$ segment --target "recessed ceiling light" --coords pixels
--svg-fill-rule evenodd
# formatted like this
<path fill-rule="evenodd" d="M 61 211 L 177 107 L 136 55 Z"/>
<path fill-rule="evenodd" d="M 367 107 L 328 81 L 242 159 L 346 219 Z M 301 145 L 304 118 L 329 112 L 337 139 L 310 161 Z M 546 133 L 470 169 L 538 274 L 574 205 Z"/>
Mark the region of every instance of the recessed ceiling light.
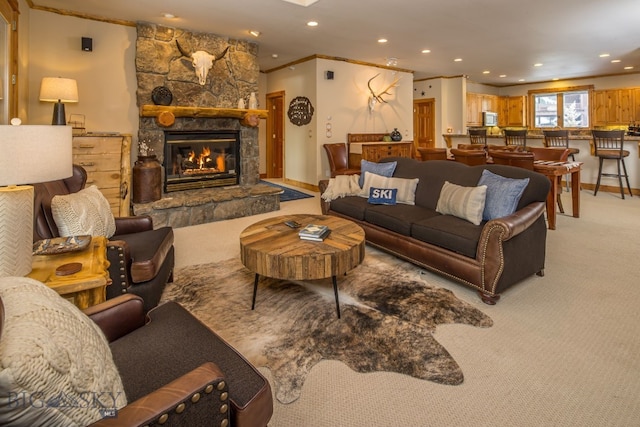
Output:
<path fill-rule="evenodd" d="M 462 62 L 462 58 L 456 58 L 455 57 L 454 62 Z"/>
<path fill-rule="evenodd" d="M 611 63 L 618 63 L 622 61 L 618 59 L 613 59 L 615 60 L 611 60 Z"/>
<path fill-rule="evenodd" d="M 318 22 L 314 21 L 309 21 L 308 23 L 307 21 L 307 26 L 311 27 L 315 27 L 318 26 Z"/>
<path fill-rule="evenodd" d="M 557 81 L 560 79 L 558 78 L 553 78 L 552 81 Z"/>
<path fill-rule="evenodd" d="M 508 76 L 506 74 L 502 74 L 498 76 L 501 78 L 504 78 Z"/>
<path fill-rule="evenodd" d="M 517 81 L 521 82 L 525 82 L 527 80 L 523 79 L 520 79 Z"/>
<path fill-rule="evenodd" d="M 256 30 L 251 30 L 250 29 L 249 34 L 255 37 L 259 37 L 261 34 L 261 32 Z"/>
<path fill-rule="evenodd" d="M 544 65 L 541 63 L 536 63 L 535 62 L 534 67 L 540 67 Z"/>
<path fill-rule="evenodd" d="M 598 56 L 602 58 L 608 57 L 611 55 L 608 53 L 603 53 Z"/>
<path fill-rule="evenodd" d="M 161 16 L 167 19 L 172 19 L 176 17 L 174 14 L 170 13 L 162 13 Z"/>
<path fill-rule="evenodd" d="M 485 70 L 484 72 L 483 70 L 483 74 L 490 74 L 490 71 L 489 70 Z"/>
<path fill-rule="evenodd" d="M 634 68 L 633 66 L 626 66 L 625 65 L 624 70 L 630 70 Z"/>
<path fill-rule="evenodd" d="M 379 40 L 378 38 L 378 43 L 386 43 L 389 41 L 385 38 L 380 38 Z"/>
<path fill-rule="evenodd" d="M 429 49 L 424 49 L 420 52 L 423 53 L 429 53 L 432 51 Z"/>
<path fill-rule="evenodd" d="M 276 53 L 275 53 L 271 55 L 272 57 L 272 58 L 276 59 L 278 58 L 278 54 Z"/>

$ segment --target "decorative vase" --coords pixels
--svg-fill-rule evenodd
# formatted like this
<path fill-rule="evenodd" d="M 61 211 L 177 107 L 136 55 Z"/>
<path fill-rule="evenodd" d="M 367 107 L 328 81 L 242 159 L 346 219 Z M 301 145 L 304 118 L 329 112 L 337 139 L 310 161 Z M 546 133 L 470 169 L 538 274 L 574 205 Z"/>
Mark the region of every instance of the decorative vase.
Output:
<path fill-rule="evenodd" d="M 394 141 L 400 141 L 402 140 L 402 136 L 400 132 L 396 129 L 398 128 L 394 128 L 394 129 L 390 134 L 391 140 Z"/>
<path fill-rule="evenodd" d="M 251 92 L 249 100 L 249 109 L 257 109 L 258 107 L 257 99 L 256 96 L 255 92 Z"/>
<path fill-rule="evenodd" d="M 133 203 L 147 203 L 159 200 L 161 199 L 161 166 L 157 159 L 156 155 L 139 155 L 137 160 L 134 165 L 132 173 L 133 179 L 133 188 L 132 199 Z"/>

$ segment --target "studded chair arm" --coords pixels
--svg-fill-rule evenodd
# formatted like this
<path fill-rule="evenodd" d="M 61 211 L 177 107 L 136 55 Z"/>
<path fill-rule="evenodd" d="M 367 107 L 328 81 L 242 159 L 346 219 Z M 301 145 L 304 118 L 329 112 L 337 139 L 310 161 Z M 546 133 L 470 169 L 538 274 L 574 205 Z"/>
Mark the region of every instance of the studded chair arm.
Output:
<path fill-rule="evenodd" d="M 107 259 L 110 263 L 109 268 L 109 275 L 112 281 L 108 294 L 112 295 L 125 294 L 132 281 L 130 272 L 132 261 L 131 253 L 128 243 L 122 240 L 109 240 L 107 243 Z M 117 290 L 112 289 L 117 287 Z"/>
<path fill-rule="evenodd" d="M 111 342 L 145 325 L 147 319 L 144 310 L 144 303 L 141 297 L 131 294 L 126 294 L 111 299 L 83 310 L 83 312 L 93 320 L 98 325 L 105 335 L 108 341 Z"/>
<path fill-rule="evenodd" d="M 103 427 L 114 426 L 175 425 L 193 426 L 206 424 L 207 425 L 225 427 L 229 425 L 229 396 L 227 383 L 222 372 L 217 365 L 211 362 L 207 362 L 157 390 L 129 404 L 118 411 L 116 416 L 112 418 L 105 418 L 90 425 Z"/>

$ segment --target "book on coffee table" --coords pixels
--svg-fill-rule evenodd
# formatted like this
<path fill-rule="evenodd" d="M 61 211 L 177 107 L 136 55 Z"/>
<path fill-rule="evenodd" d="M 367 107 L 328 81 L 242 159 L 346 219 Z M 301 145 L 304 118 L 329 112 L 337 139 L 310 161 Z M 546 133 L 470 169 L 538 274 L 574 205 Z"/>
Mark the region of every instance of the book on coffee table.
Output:
<path fill-rule="evenodd" d="M 299 231 L 299 235 L 300 239 L 306 240 L 317 241 L 322 241 L 329 234 L 330 230 L 327 226 L 321 225 L 309 224 Z"/>

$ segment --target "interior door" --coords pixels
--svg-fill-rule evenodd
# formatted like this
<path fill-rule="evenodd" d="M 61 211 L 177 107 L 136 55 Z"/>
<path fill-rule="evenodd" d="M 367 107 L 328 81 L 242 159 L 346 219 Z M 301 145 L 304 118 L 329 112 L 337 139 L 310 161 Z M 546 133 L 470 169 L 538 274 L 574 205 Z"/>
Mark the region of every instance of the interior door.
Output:
<path fill-rule="evenodd" d="M 422 148 L 435 147 L 435 99 L 414 100 L 414 148 Z M 419 154 L 415 149 L 414 157 L 419 158 Z"/>
<path fill-rule="evenodd" d="M 266 168 L 267 178 L 283 178 L 284 150 L 284 91 L 267 94 L 266 99 L 268 113 L 267 126 L 266 155 Z"/>

